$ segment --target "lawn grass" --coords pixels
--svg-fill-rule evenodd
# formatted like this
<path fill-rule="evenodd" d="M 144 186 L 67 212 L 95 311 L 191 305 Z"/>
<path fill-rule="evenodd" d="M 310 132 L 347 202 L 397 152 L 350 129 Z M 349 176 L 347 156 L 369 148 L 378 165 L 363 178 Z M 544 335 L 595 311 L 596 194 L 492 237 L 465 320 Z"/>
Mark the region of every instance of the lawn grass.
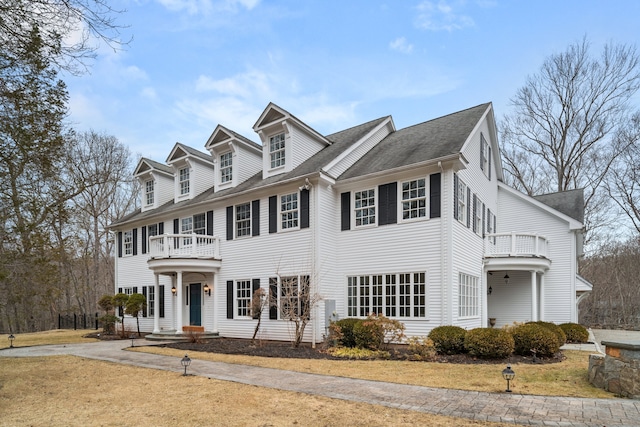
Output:
<path fill-rule="evenodd" d="M 372 426 L 395 425 L 399 426 L 422 425 L 437 426 L 505 426 L 498 423 L 483 423 L 464 419 L 432 415 L 285 391 L 281 391 L 194 376 L 186 377 L 170 372 L 122 365 L 70 356 L 29 358 L 1 358 L 0 370 L 0 426 L 41 426 L 129 425 L 144 426 L 169 425 L 225 425 L 258 426 L 302 425 L 319 426 L 368 425 Z M 268 367 L 272 368 L 428 386 L 503 393 L 506 384 L 500 375 L 503 365 L 458 365 L 443 363 L 392 361 L 346 361 L 268 358 L 193 352 L 189 352 L 190 358 Z M 615 396 L 592 386 L 587 382 L 588 352 L 565 351 L 566 360 L 558 364 L 535 365 L 515 364 L 516 378 L 512 385 L 515 393 L 600 398 L 610 398 Z M 81 336 L 91 331 L 49 331 L 44 333 L 16 335 L 15 346 L 85 342 L 93 341 Z M 151 346 L 129 349 L 168 355 L 181 358 L 185 351 Z M 0 338 L 4 339 L 8 348 L 7 334 Z"/>
<path fill-rule="evenodd" d="M 40 332 L 13 334 L 15 338 L 13 343 L 14 347 L 21 347 L 52 344 L 67 344 L 98 341 L 97 339 L 89 338 L 83 338 L 84 335 L 96 332 L 95 330 L 71 330 L 59 329 Z M 9 334 L 0 334 L 0 349 L 9 347 L 10 343 L 8 338 Z"/>
<path fill-rule="evenodd" d="M 70 356 L 26 358 L 2 358 L 0 365 L 0 426 L 212 426 L 414 426 L 418 425 L 439 427 L 472 426 L 506 427 L 507 424 L 477 422 L 465 419 L 427 414 L 286 391 L 275 390 L 194 376 L 183 377 L 177 373 L 116 364 Z"/>

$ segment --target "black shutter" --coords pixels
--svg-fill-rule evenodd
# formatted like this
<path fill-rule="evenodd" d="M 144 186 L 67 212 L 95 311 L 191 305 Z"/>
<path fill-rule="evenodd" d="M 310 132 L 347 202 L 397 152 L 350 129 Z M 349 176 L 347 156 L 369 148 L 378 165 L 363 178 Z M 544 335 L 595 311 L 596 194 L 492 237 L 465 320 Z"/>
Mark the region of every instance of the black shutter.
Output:
<path fill-rule="evenodd" d="M 231 280 L 227 282 L 227 319 L 233 319 L 234 309 L 233 305 L 234 301 L 233 288 L 234 282 Z"/>
<path fill-rule="evenodd" d="M 306 276 L 301 276 L 302 283 L 299 284 L 300 288 L 299 293 L 303 298 L 300 302 L 301 311 L 300 315 L 308 320 L 310 317 L 310 310 L 311 312 L 310 303 L 310 288 L 311 284 L 309 275 L 304 275 Z"/>
<path fill-rule="evenodd" d="M 226 209 L 226 228 L 227 240 L 233 240 L 234 232 L 234 207 L 229 205 Z"/>
<path fill-rule="evenodd" d="M 485 205 L 486 204 L 482 203 L 482 237 L 484 238 L 486 233 L 485 216 Z"/>
<path fill-rule="evenodd" d="M 141 227 L 141 235 L 142 243 L 141 241 L 142 246 L 141 251 L 142 254 L 146 254 L 147 252 L 147 228 L 148 227 L 145 226 Z"/>
<path fill-rule="evenodd" d="M 165 316 L 164 312 L 165 306 L 165 295 L 164 290 L 165 286 L 163 285 L 159 285 L 159 293 L 156 297 L 158 298 L 159 302 L 159 314 L 158 314 L 160 318 L 164 318 Z"/>
<path fill-rule="evenodd" d="M 477 202 L 477 197 L 475 193 L 473 195 L 473 219 L 472 221 L 473 227 L 472 227 L 474 232 L 477 232 L 477 224 L 476 220 L 477 210 L 476 206 Z"/>
<path fill-rule="evenodd" d="M 273 320 L 277 320 L 278 316 L 278 293 L 277 278 L 271 277 L 273 278 L 269 278 L 269 319 Z"/>
<path fill-rule="evenodd" d="M 492 161 L 491 152 L 491 148 L 492 147 L 488 146 L 488 179 L 491 180 L 491 167 Z"/>
<path fill-rule="evenodd" d="M 260 236 L 260 200 L 254 200 L 251 204 L 251 214 L 252 232 L 252 236 Z"/>
<path fill-rule="evenodd" d="M 158 222 L 158 233 L 159 235 L 163 235 L 164 233 L 164 222 L 160 222 L 159 224 Z"/>
<path fill-rule="evenodd" d="M 493 233 L 497 233 L 496 222 L 496 217 L 494 213 L 493 220 Z M 494 242 L 495 244 L 495 241 Z"/>
<path fill-rule="evenodd" d="M 144 286 L 142 288 L 142 293 L 145 298 L 145 306 L 146 304 L 148 309 L 148 304 L 146 303 L 147 299 L 147 288 L 148 287 Z M 143 317 L 147 317 L 147 310 L 143 309 L 142 312 Z"/>
<path fill-rule="evenodd" d="M 135 286 L 133 288 L 133 293 L 138 293 L 138 288 L 139 287 Z"/>
<path fill-rule="evenodd" d="M 454 173 L 454 198 L 453 196 L 454 204 L 453 210 L 454 214 L 454 219 L 458 219 L 459 215 L 458 214 L 458 184 L 459 186 L 458 178 L 457 174 Z"/>
<path fill-rule="evenodd" d="M 467 187 L 466 207 L 467 213 L 467 228 L 470 228 L 470 221 L 471 207 L 470 202 L 471 204 L 471 191 L 469 187 Z"/>
<path fill-rule="evenodd" d="M 133 255 L 137 255 L 137 228 L 134 228 L 132 231 L 132 253 Z"/>
<path fill-rule="evenodd" d="M 175 218 L 173 221 L 173 230 L 174 234 L 180 234 L 179 219 L 180 218 Z M 179 246 L 180 238 L 175 238 L 174 243 L 176 249 L 180 247 Z"/>
<path fill-rule="evenodd" d="M 278 222 L 277 220 L 278 214 L 277 200 L 277 196 L 269 196 L 269 233 L 276 233 L 278 228 L 277 226 Z"/>
<path fill-rule="evenodd" d="M 341 194 L 341 229 L 342 231 L 350 229 L 350 222 L 351 218 L 350 213 L 350 192 L 346 192 Z"/>
<path fill-rule="evenodd" d="M 252 303 L 253 301 L 253 296 L 254 298 L 256 292 L 259 290 L 260 286 L 260 279 L 252 279 Z M 258 313 L 252 313 L 253 315 L 253 319 L 258 319 Z"/>
<path fill-rule="evenodd" d="M 309 228 L 309 218 L 310 214 L 309 209 L 309 197 L 310 193 L 308 189 L 303 189 L 300 193 L 300 228 Z"/>
<path fill-rule="evenodd" d="M 119 306 L 118 309 L 118 316 L 122 317 L 123 315 L 123 310 L 122 306 Z M 122 293 L 122 288 L 118 288 L 118 293 Z"/>
<path fill-rule="evenodd" d="M 397 221 L 397 182 L 396 182 L 378 186 L 378 225 L 395 224 Z"/>
<path fill-rule="evenodd" d="M 117 235 L 117 243 L 118 249 L 117 247 L 118 257 L 122 257 L 122 245 L 123 247 L 122 240 L 122 232 L 118 232 Z"/>
<path fill-rule="evenodd" d="M 211 210 L 206 212 L 206 234 L 210 236 L 213 236 L 213 211 Z"/>
<path fill-rule="evenodd" d="M 480 151 L 480 167 L 484 172 L 484 149 L 485 141 L 484 137 L 481 132 Z"/>
<path fill-rule="evenodd" d="M 441 173 L 438 173 L 430 175 L 430 195 L 429 202 L 430 214 L 430 218 L 437 218 L 441 216 Z"/>

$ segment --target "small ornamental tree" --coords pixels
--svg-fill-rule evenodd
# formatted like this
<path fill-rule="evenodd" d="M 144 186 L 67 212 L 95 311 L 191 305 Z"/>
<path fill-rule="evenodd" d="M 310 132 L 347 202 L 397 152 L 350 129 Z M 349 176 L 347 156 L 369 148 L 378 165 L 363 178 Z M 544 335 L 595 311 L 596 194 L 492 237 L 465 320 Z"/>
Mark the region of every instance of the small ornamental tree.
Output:
<path fill-rule="evenodd" d="M 257 321 L 251 341 L 254 342 L 259 330 L 261 325 L 262 313 L 269 307 L 269 303 L 265 289 L 259 287 L 254 293 L 252 297 L 250 309 L 250 313 L 253 319 L 256 319 Z"/>
<path fill-rule="evenodd" d="M 270 295 L 270 306 L 277 308 L 281 319 L 288 320 L 294 324 L 295 328 L 292 343 L 294 348 L 299 347 L 304 335 L 305 328 L 311 318 L 311 314 L 313 309 L 322 298 L 318 293 L 312 293 L 310 276 L 301 275 L 301 276 L 294 275 L 286 277 L 279 276 L 279 284 L 278 295 Z"/>
<path fill-rule="evenodd" d="M 136 318 L 137 326 L 137 330 L 138 336 L 141 336 L 139 324 L 139 316 L 142 311 L 147 309 L 147 305 L 146 298 L 144 295 L 137 293 L 132 293 L 129 297 L 126 303 L 125 309 L 125 313 L 130 315 Z"/>
<path fill-rule="evenodd" d="M 121 334 L 124 338 L 124 319 L 125 309 L 127 302 L 129 298 L 129 295 L 122 293 L 117 293 L 113 298 L 113 306 L 118 309 L 119 314 L 121 317 L 122 329 Z"/>
<path fill-rule="evenodd" d="M 115 323 L 120 320 L 111 312 L 114 308 L 113 299 L 113 295 L 104 294 L 98 301 L 98 305 L 101 309 L 105 311 L 105 315 L 99 318 L 103 325 L 103 332 L 106 334 L 111 334 L 115 333 Z"/>

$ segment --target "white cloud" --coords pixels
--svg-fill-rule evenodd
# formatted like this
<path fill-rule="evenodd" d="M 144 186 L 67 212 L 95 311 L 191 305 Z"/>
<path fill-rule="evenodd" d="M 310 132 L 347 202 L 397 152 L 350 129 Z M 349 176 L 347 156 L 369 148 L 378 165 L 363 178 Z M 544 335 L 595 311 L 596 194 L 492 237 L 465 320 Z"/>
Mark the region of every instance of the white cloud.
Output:
<path fill-rule="evenodd" d="M 144 98 L 148 99 L 153 100 L 157 99 L 157 94 L 154 88 L 152 87 L 146 87 L 141 90 L 140 95 Z"/>
<path fill-rule="evenodd" d="M 402 53 L 409 54 L 413 51 L 413 45 L 407 42 L 407 40 L 403 37 L 399 37 L 389 43 L 389 47 L 393 50 L 397 51 Z"/>
<path fill-rule="evenodd" d="M 249 10 L 254 9 L 261 0 L 175 0 L 156 0 L 166 8 L 171 11 L 179 12 L 184 11 L 191 15 L 201 14 L 206 15 L 215 12 L 227 11 L 228 12 L 236 12 L 239 7 Z"/>
<path fill-rule="evenodd" d="M 416 18 L 416 26 L 419 28 L 434 31 L 439 31 L 444 30 L 449 32 L 462 29 L 468 27 L 473 27 L 475 24 L 472 18 L 461 13 L 460 10 L 464 8 L 466 2 L 462 1 L 448 2 L 441 0 L 436 3 L 431 1 L 424 1 L 417 6 L 418 14 Z"/>

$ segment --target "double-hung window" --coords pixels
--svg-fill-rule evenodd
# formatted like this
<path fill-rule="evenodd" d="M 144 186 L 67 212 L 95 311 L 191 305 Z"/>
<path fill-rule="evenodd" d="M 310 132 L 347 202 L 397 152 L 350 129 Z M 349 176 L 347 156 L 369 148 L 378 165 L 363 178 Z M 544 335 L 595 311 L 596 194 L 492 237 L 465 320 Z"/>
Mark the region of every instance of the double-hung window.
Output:
<path fill-rule="evenodd" d="M 228 152 L 220 155 L 220 182 L 223 183 L 230 182 L 232 179 L 232 152 Z"/>
<path fill-rule="evenodd" d="M 385 315 L 389 317 L 403 317 L 426 318 L 426 272 L 414 272 L 411 273 L 367 275 L 351 276 L 347 277 L 347 315 L 364 317 L 372 313 Z"/>
<path fill-rule="evenodd" d="M 201 214 L 197 214 L 190 217 L 186 217 L 181 219 L 181 234 L 197 234 L 202 235 L 206 234 L 206 225 L 205 214 L 203 213 Z M 183 245 L 188 245 L 192 243 L 191 238 L 189 237 L 183 237 Z"/>
<path fill-rule="evenodd" d="M 147 289 L 147 313 L 149 317 L 150 317 L 154 316 L 155 292 L 155 286 L 148 286 Z"/>
<path fill-rule="evenodd" d="M 480 159 L 480 163 L 481 169 L 488 178 L 491 179 L 491 172 L 490 170 L 491 166 L 491 162 L 490 158 L 491 154 L 491 148 L 489 144 L 481 132 L 481 138 L 480 145 L 481 143 Z"/>
<path fill-rule="evenodd" d="M 179 170 L 179 179 L 180 195 L 185 195 L 189 194 L 190 190 L 190 174 L 189 169 L 190 168 L 186 167 Z"/>
<path fill-rule="evenodd" d="M 457 212 L 457 219 L 461 222 L 466 223 L 467 201 L 467 186 L 462 180 L 458 180 L 458 186 L 457 205 L 458 203 Z"/>
<path fill-rule="evenodd" d="M 124 254 L 127 255 L 133 255 L 133 235 L 131 230 L 123 232 L 123 236 Z"/>
<path fill-rule="evenodd" d="M 150 206 L 154 204 L 154 181 L 152 180 L 149 180 L 145 181 L 145 202 L 146 206 Z"/>
<path fill-rule="evenodd" d="M 272 169 L 274 169 L 285 165 L 285 133 L 281 133 L 270 137 L 269 142 L 270 164 Z"/>
<path fill-rule="evenodd" d="M 471 317 L 478 316 L 479 310 L 479 282 L 477 277 L 462 273 L 459 273 L 459 317 Z"/>
<path fill-rule="evenodd" d="M 288 229 L 297 228 L 299 224 L 298 219 L 299 219 L 298 200 L 298 193 L 293 193 L 289 194 L 280 196 L 280 205 L 281 225 L 281 229 Z"/>
<path fill-rule="evenodd" d="M 308 319 L 310 316 L 310 280 L 309 276 L 284 276 L 277 279 L 279 290 L 279 300 L 277 304 L 281 319 L 294 319 L 300 317 L 304 317 Z"/>
<path fill-rule="evenodd" d="M 477 234 L 482 235 L 482 221 L 483 209 L 483 205 L 481 201 L 478 197 L 474 195 L 473 199 L 474 203 L 473 211 L 475 216 L 474 219 L 474 230 Z"/>
<path fill-rule="evenodd" d="M 355 201 L 354 205 L 355 209 L 355 226 L 371 225 L 376 223 L 375 194 L 375 189 L 368 189 L 370 190 L 359 191 L 354 194 Z"/>
<path fill-rule="evenodd" d="M 252 285 L 251 280 L 237 280 L 236 283 L 236 312 L 238 317 L 249 317 L 251 314 Z"/>
<path fill-rule="evenodd" d="M 403 220 L 426 217 L 426 180 L 422 178 L 416 180 L 408 181 L 402 183 L 402 210 Z"/>
<path fill-rule="evenodd" d="M 251 203 L 243 203 L 245 204 L 235 205 L 235 223 L 236 237 L 251 236 Z"/>

